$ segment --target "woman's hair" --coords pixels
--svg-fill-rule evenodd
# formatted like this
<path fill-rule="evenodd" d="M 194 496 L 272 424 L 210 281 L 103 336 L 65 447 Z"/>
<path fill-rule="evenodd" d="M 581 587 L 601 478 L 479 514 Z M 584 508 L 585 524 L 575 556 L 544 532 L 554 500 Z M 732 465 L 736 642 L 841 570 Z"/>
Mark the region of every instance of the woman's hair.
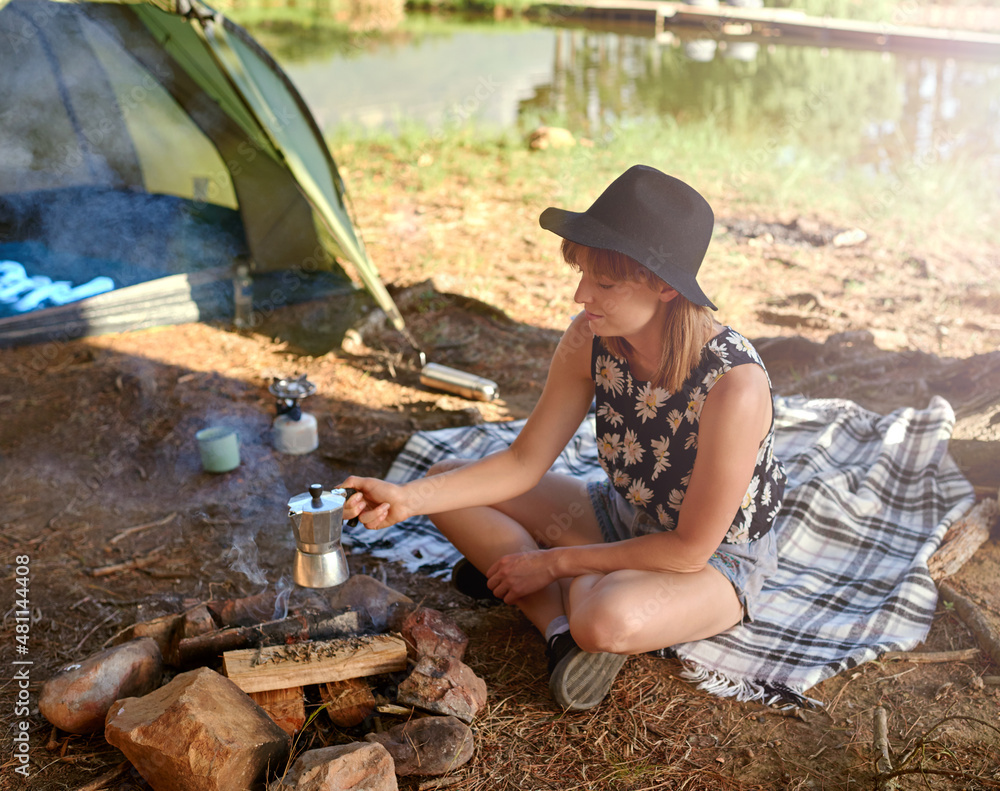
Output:
<path fill-rule="evenodd" d="M 711 336 L 713 321 L 708 308 L 697 305 L 679 294 L 667 304 L 668 309 L 664 315 L 659 365 L 651 381 L 655 386 L 661 387 L 672 393 L 678 390 L 699 362 L 703 346 Z M 612 250 L 589 247 L 564 239 L 562 243 L 562 256 L 573 268 L 617 281 L 631 281 L 654 289 L 662 281 L 653 273 L 630 257 Z M 617 357 L 625 358 L 631 347 L 626 338 L 614 336 L 600 338 L 605 349 Z"/>

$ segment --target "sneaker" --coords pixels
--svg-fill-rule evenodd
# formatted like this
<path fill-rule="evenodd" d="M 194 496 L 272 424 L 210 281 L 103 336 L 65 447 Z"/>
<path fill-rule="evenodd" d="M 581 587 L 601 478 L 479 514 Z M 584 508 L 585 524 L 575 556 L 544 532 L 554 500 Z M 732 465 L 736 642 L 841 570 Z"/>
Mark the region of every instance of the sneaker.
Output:
<path fill-rule="evenodd" d="M 451 581 L 454 588 L 460 592 L 474 599 L 483 600 L 491 600 L 495 602 L 503 601 L 495 596 L 487 584 L 487 577 L 481 572 L 467 559 L 463 558 L 453 567 Z"/>
<path fill-rule="evenodd" d="M 546 649 L 550 674 L 549 688 L 553 698 L 563 709 L 577 711 L 590 709 L 598 705 L 608 693 L 615 678 L 627 659 L 626 655 L 601 652 L 597 653 L 586 652 L 578 647 L 568 631 L 552 636 Z"/>

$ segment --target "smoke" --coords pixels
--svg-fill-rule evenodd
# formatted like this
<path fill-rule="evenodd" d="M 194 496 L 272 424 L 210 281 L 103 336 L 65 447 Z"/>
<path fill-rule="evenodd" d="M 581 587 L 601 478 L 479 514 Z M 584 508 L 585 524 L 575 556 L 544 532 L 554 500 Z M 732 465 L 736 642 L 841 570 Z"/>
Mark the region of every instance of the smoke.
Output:
<path fill-rule="evenodd" d="M 252 537 L 244 534 L 235 538 L 232 546 L 222 558 L 229 563 L 230 569 L 243 575 L 253 584 L 261 588 L 261 594 L 268 590 L 269 583 L 266 574 L 260 566 L 258 548 Z M 274 602 L 271 620 L 280 620 L 288 616 L 290 596 L 295 587 L 289 574 L 283 574 L 274 585 Z"/>
<path fill-rule="evenodd" d="M 289 606 L 289 598 L 295 586 L 288 575 L 283 575 L 275 585 L 276 593 L 274 611 L 272 616 L 272 620 L 279 620 L 287 617 Z"/>
<path fill-rule="evenodd" d="M 232 545 L 222 558 L 229 563 L 230 569 L 244 575 L 253 584 L 259 586 L 267 586 L 268 582 L 267 578 L 259 563 L 259 555 L 258 548 L 252 536 L 245 534 L 235 534 Z"/>

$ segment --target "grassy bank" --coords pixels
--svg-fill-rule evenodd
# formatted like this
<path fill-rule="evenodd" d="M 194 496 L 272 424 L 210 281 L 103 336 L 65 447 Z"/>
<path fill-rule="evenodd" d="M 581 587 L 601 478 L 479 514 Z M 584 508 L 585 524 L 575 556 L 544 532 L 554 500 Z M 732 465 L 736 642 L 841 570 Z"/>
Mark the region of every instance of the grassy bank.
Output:
<path fill-rule="evenodd" d="M 353 16 L 388 18 L 396 16 L 405 9 L 443 13 L 488 13 L 498 15 L 500 11 L 516 14 L 531 13 L 545 13 L 545 8 L 560 5 L 559 0 L 315 0 L 305 5 L 293 0 L 217 0 L 212 5 L 237 17 L 242 14 L 251 17 L 283 10 L 293 14 L 347 18 Z M 915 10 L 927 6 L 975 6 L 1000 7 L 1000 0 L 896 0 L 767 0 L 765 6 L 773 8 L 794 8 L 812 16 L 873 21 L 893 21 L 900 25 L 914 15 Z"/>
<path fill-rule="evenodd" d="M 539 119 L 525 119 L 520 130 L 498 131 L 467 126 L 433 130 L 407 123 L 390 132 L 341 127 L 329 139 L 334 154 L 357 177 L 359 190 L 382 191 L 389 202 L 393 195 L 430 193 L 449 183 L 479 185 L 487 192 L 492 184 L 515 185 L 526 206 L 552 200 L 575 206 L 585 204 L 630 163 L 641 162 L 657 166 L 698 186 L 717 206 L 720 214 L 788 220 L 800 215 L 820 217 L 837 226 L 862 228 L 891 247 L 924 243 L 965 249 L 971 257 L 994 255 L 1000 240 L 993 186 L 985 179 L 976 179 L 976 162 L 944 161 L 932 155 L 903 165 L 898 170 L 878 173 L 848 169 L 837 155 L 822 156 L 798 148 L 793 156 L 781 138 L 752 143 L 737 136 L 723 135 L 711 119 L 682 126 L 653 119 L 620 126 L 593 141 L 581 137 L 579 145 L 561 150 L 529 151 L 525 137 Z"/>

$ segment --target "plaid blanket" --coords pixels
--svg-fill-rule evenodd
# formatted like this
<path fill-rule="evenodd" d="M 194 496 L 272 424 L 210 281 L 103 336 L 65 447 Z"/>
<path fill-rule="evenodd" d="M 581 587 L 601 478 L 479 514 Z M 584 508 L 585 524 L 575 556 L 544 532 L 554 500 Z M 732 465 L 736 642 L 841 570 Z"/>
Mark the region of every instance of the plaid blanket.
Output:
<path fill-rule="evenodd" d="M 779 547 L 779 569 L 763 589 L 756 620 L 709 639 L 673 646 L 688 679 L 712 694 L 767 702 L 818 703 L 803 694 L 820 681 L 892 650 L 911 650 L 927 636 L 937 601 L 937 590 L 927 571 L 927 562 L 948 528 L 973 502 L 973 490 L 946 452 L 955 417 L 949 403 L 936 396 L 925 410 L 901 409 L 883 417 L 846 400 L 775 397 L 776 453 L 783 461 L 789 476 L 784 502 L 775 526 Z M 476 458 L 509 445 L 524 423 L 520 421 L 417 433 L 410 439 L 386 477 L 400 483 L 421 475 L 434 462 L 446 457 Z M 350 530 L 354 543 L 380 557 L 402 562 L 411 570 L 443 575 L 460 556 L 425 517 L 417 517 L 383 531 Z M 551 469 L 586 479 L 601 479 L 591 414 Z"/>

